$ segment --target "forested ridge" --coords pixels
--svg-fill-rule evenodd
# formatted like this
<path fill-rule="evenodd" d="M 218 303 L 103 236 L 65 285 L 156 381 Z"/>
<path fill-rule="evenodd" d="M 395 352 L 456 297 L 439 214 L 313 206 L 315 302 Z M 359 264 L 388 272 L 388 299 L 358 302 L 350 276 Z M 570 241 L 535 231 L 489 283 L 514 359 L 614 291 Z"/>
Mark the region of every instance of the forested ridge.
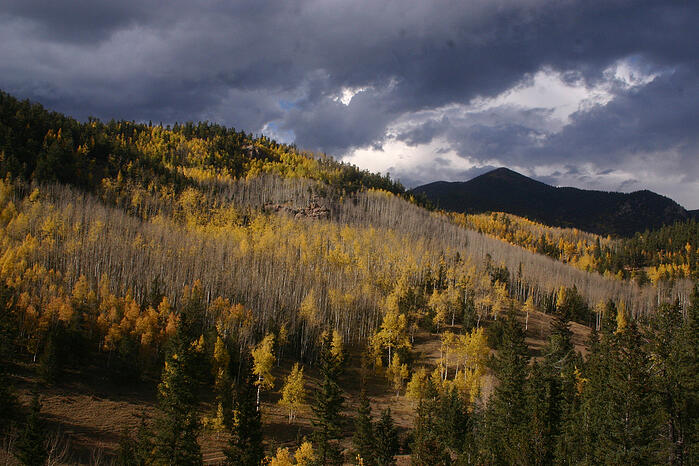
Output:
<path fill-rule="evenodd" d="M 576 228 L 598 234 L 628 237 L 648 229 L 655 229 L 692 218 L 692 214 L 671 199 L 647 190 L 624 193 L 551 186 L 503 167 L 491 171 L 464 182 L 452 182 L 438 181 L 414 188 L 412 192 L 424 195 L 440 208 L 453 212 L 464 213 L 506 212 L 558 227 Z"/>
<path fill-rule="evenodd" d="M 494 212 L 487 214 L 448 214 L 456 223 L 530 250 L 570 264 L 582 270 L 591 271 L 625 280 L 631 279 L 642 285 L 684 278 L 699 279 L 699 223 L 693 219 L 680 222 L 654 230 L 636 234 L 630 238 L 620 238 L 604 237 L 576 229 L 551 227 L 511 214 Z"/>
<path fill-rule="evenodd" d="M 601 276 L 601 266 L 579 267 L 587 255 L 600 260 L 624 250 L 610 240 L 588 235 L 569 248 L 579 232 L 561 234 L 562 247 L 543 229 L 544 246 L 533 245 L 536 228 L 509 217 L 461 217 L 427 210 L 398 183 L 323 156 L 209 123 L 163 126 L 128 122 L 77 121 L 0 93 L 0 307 L 2 326 L 0 414 L 6 450 L 25 464 L 42 464 L 56 452 L 47 446 L 39 395 L 28 409 L 9 385 L 27 370 L 39 394 L 74 372 L 107 374 L 111 384 L 145 381 L 157 394 L 156 410 L 126 434 L 110 458 L 121 464 L 201 464 L 203 439 L 216 433 L 227 441 L 221 454 L 232 464 L 258 464 L 268 455 L 273 464 L 392 464 L 396 453 L 410 454 L 414 464 L 689 463 L 696 460 L 697 293 L 691 280 L 697 252 L 690 233 L 684 248 L 690 269 L 646 282 Z M 389 408 L 372 421 L 370 401 L 362 389 L 361 410 L 349 423 L 343 384 L 360 365 L 364 386 L 415 406 L 414 426 L 399 435 Z M 294 424 L 299 410 L 312 411 L 308 437 L 279 450 L 264 432 L 275 395 Z M 684 226 L 634 238 L 647 261 L 681 257 L 682 249 L 665 246 L 667 237 L 683 242 Z M 533 365 L 524 338 L 532 314 L 555 316 L 545 345 Z M 585 359 L 571 344 L 570 320 L 592 328 Z M 438 342 L 438 361 L 422 360 L 415 348 L 421 341 Z M 304 370 L 312 372 L 314 383 L 304 382 Z M 86 461 L 67 452 L 64 461 Z M 495 232 L 506 221 L 506 234 Z"/>

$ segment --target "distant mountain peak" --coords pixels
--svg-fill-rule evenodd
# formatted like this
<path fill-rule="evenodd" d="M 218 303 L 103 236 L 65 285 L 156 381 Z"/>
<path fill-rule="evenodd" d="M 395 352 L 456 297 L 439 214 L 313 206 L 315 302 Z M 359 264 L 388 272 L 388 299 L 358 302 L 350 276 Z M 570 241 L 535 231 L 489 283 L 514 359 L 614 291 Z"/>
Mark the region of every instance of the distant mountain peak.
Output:
<path fill-rule="evenodd" d="M 643 190 L 628 194 L 616 192 L 606 192 L 564 187 L 555 187 L 533 179 L 505 167 L 500 167 L 464 182 L 436 182 L 418 187 L 412 191 L 424 194 L 436 205 L 443 209 L 457 212 L 476 213 L 492 211 L 502 211 L 536 220 L 553 226 L 572 227 L 596 233 L 628 236 L 637 232 L 688 219 L 692 214 L 670 199 L 647 190 Z"/>

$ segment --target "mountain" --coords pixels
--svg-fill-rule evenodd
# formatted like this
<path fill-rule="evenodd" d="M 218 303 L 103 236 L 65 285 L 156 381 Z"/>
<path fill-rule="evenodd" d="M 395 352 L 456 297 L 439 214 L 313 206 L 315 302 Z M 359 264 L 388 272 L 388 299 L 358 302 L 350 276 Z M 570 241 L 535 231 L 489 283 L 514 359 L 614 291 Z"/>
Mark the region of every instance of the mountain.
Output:
<path fill-rule="evenodd" d="M 594 233 L 630 236 L 637 232 L 655 228 L 690 218 L 692 214 L 671 199 L 646 190 L 629 193 L 607 192 L 565 187 L 555 187 L 532 179 L 506 168 L 499 168 L 465 182 L 450 182 L 440 181 L 417 187 L 412 192 L 423 195 L 440 208 L 450 211 L 472 213 L 499 211 L 511 213 L 554 226 L 573 227 Z"/>

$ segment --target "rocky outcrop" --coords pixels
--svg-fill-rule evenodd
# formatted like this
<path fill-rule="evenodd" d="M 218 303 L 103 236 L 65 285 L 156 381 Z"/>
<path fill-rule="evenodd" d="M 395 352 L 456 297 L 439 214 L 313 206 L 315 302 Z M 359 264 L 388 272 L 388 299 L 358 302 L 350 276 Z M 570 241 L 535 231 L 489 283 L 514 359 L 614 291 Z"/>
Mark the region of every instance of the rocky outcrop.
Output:
<path fill-rule="evenodd" d="M 326 206 L 321 204 L 316 200 L 311 200 L 307 206 L 301 208 L 293 206 L 291 202 L 279 203 L 266 203 L 263 208 L 265 212 L 274 213 L 281 213 L 293 216 L 298 219 L 304 218 L 319 219 L 328 219 L 330 216 L 330 209 Z"/>

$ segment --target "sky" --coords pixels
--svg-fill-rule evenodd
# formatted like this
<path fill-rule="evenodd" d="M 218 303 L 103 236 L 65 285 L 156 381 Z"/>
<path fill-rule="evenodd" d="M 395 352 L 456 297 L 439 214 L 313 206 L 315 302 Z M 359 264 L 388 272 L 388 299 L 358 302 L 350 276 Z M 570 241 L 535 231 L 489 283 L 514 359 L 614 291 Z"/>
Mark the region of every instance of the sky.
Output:
<path fill-rule="evenodd" d="M 592 0 L 215 0 L 121 1 L 81 0 L 0 0 L 0 89 L 82 120 L 90 117 L 169 123 L 207 120 L 297 145 L 301 149 L 326 153 L 369 170 L 387 173 L 410 187 L 438 180 L 463 181 L 502 165 L 553 185 L 630 192 L 646 188 L 672 198 L 688 209 L 699 209 L 699 5 L 696 1 Z"/>

